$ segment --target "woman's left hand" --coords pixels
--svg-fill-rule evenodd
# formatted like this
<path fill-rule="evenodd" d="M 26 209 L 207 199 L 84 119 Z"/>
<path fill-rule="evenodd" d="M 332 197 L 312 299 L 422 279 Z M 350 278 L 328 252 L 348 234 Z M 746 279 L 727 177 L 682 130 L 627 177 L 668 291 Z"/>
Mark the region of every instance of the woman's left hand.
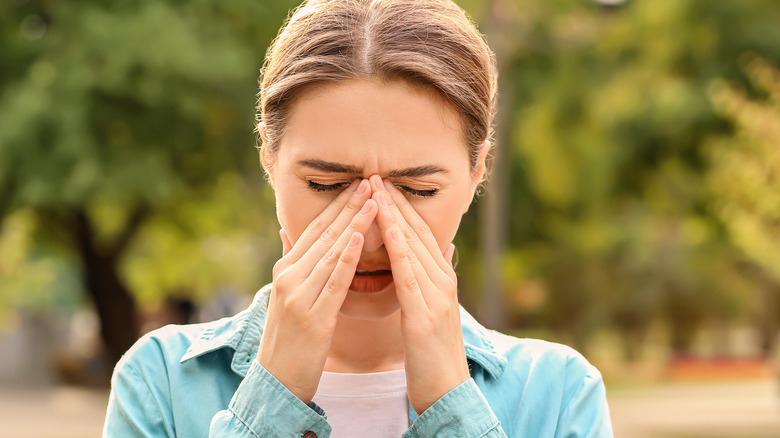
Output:
<path fill-rule="evenodd" d="M 370 178 L 374 198 L 379 206 L 377 220 L 390 261 L 396 292 L 401 309 L 401 328 L 404 339 L 408 397 L 413 409 L 420 414 L 448 392 L 470 378 L 461 329 L 459 306 L 457 296 L 457 278 L 451 263 L 454 247 L 451 243 L 443 254 L 430 228 L 400 192 L 392 184 L 375 175 Z"/>

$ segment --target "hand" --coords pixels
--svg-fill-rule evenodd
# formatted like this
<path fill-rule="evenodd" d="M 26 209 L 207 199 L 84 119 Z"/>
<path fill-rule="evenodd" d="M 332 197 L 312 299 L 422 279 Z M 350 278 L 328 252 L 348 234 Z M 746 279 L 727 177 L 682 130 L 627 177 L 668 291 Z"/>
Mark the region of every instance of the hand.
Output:
<path fill-rule="evenodd" d="M 401 328 L 404 340 L 408 398 L 413 408 L 419 415 L 445 394 L 470 378 L 462 334 L 457 296 L 457 278 L 451 263 L 454 247 L 451 243 L 443 255 L 430 228 L 398 190 L 392 184 L 375 175 L 370 178 L 373 193 L 372 197 L 378 204 L 377 220 L 390 261 L 396 292 L 401 309 Z"/>
<path fill-rule="evenodd" d="M 256 360 L 307 405 L 316 392 L 333 336 L 339 311 L 346 296 L 360 258 L 365 233 L 373 222 L 377 212 L 377 205 L 370 197 L 370 183 L 363 179 L 342 192 L 318 217 L 313 220 L 293 246 L 283 229 L 280 233 L 285 253 L 273 268 L 273 282 L 265 328 Z"/>

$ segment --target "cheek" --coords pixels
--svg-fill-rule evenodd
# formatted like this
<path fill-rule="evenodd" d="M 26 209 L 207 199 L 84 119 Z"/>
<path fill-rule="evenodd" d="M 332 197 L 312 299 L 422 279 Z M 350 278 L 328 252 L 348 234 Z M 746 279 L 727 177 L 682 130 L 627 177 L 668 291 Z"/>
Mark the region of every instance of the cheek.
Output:
<path fill-rule="evenodd" d="M 286 190 L 279 188 L 276 193 L 277 214 L 280 225 L 284 228 L 292 243 L 294 245 L 311 222 L 313 220 L 324 211 L 331 201 L 311 193 L 307 193 L 309 190 Z"/>
<path fill-rule="evenodd" d="M 453 214 L 454 209 L 450 209 L 451 205 L 446 204 L 435 206 L 431 205 L 421 206 L 414 206 L 421 218 L 426 222 L 431 229 L 442 252 L 447 248 L 454 238 L 460 223 L 460 214 Z"/>

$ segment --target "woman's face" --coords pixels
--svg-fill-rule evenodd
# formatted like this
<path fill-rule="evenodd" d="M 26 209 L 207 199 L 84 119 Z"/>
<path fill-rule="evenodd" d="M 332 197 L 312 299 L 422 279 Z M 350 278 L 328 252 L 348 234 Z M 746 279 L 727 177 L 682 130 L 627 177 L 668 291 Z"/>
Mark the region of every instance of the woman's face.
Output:
<path fill-rule="evenodd" d="M 367 80 L 355 80 L 341 83 L 321 85 L 304 91 L 293 104 L 288 125 L 279 145 L 278 151 L 272 158 L 263 152 L 263 160 L 276 193 L 278 220 L 294 245 L 311 221 L 323 211 L 352 181 L 376 174 L 390 181 L 404 194 L 416 211 L 429 226 L 443 252 L 454 238 L 462 215 L 467 210 L 484 169 L 484 152 L 475 171 L 471 168 L 458 117 L 447 105 L 427 92 L 398 81 L 386 83 Z M 364 319 L 383 318 L 399 309 L 392 283 L 382 290 L 374 292 L 349 291 L 341 310 L 342 316 Z M 375 222 L 367 232 L 358 268 L 391 267 L 378 227 Z"/>

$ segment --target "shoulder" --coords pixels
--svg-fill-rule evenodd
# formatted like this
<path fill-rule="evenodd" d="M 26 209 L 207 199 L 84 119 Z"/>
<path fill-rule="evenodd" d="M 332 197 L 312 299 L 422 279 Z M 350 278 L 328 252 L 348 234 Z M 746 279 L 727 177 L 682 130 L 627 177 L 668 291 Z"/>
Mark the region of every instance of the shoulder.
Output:
<path fill-rule="evenodd" d="M 226 347 L 234 347 L 235 340 L 240 334 L 243 311 L 235 316 L 205 323 L 182 325 L 168 325 L 149 332 L 142 336 L 125 354 L 116 365 L 115 374 L 127 371 L 139 374 L 147 374 L 158 375 L 161 368 L 167 369 L 191 358 Z"/>
<path fill-rule="evenodd" d="M 562 344 L 536 339 L 520 338 L 485 328 L 466 313 L 462 315 L 463 319 L 464 342 L 474 351 L 473 355 L 477 362 L 490 371 L 493 376 L 503 379 L 520 380 L 529 385 L 534 381 L 556 385 L 561 384 L 565 386 L 564 390 L 575 390 L 578 385 L 587 379 L 601 380 L 601 375 L 597 369 L 587 361 L 584 356 L 571 347 Z"/>
<path fill-rule="evenodd" d="M 538 339 L 524 338 L 519 338 L 495 331 L 491 331 L 489 335 L 497 353 L 505 357 L 511 362 L 526 362 L 536 364 L 542 364 L 556 368 L 565 368 L 571 371 L 583 371 L 592 366 L 583 355 L 573 348 L 562 344 Z"/>
<path fill-rule="evenodd" d="M 233 316 L 205 323 L 182 325 L 169 325 L 152 331 L 142 336 L 119 361 L 114 372 L 114 379 L 125 374 L 148 377 L 156 381 L 167 379 L 180 372 L 185 373 L 188 368 L 198 367 L 200 356 L 207 362 L 206 358 L 218 354 L 220 359 L 229 369 L 237 356 L 251 356 L 257 347 L 264 323 L 265 313 L 270 288 L 267 286 L 258 291 L 249 307 Z M 244 375 L 248 364 L 243 362 L 237 371 Z"/>

